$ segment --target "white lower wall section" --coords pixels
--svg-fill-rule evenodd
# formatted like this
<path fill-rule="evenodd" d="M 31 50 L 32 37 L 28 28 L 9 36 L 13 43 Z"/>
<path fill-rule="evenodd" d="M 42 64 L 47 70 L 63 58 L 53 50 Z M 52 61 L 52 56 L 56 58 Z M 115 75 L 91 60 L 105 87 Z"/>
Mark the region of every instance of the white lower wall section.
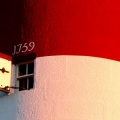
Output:
<path fill-rule="evenodd" d="M 120 62 L 115 61 L 107 59 L 93 57 L 77 56 L 52 56 L 48 57 L 40 57 L 35 60 L 35 85 L 34 89 L 15 93 L 8 96 L 2 97 L 0 99 L 0 119 L 3 120 L 119 120 L 120 118 Z"/>

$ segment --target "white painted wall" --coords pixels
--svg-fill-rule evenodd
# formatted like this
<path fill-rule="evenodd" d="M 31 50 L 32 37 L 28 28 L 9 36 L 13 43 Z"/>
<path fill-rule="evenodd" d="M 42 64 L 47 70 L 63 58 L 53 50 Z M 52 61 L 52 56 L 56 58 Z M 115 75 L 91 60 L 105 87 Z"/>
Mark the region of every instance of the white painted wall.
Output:
<path fill-rule="evenodd" d="M 40 57 L 36 59 L 35 64 L 35 87 L 31 90 L 18 92 L 4 97 L 0 97 L 0 107 L 1 105 L 0 114 L 1 120 L 119 120 L 120 118 L 120 73 L 119 75 L 120 67 L 120 62 L 115 61 L 107 59 L 93 57 L 77 56 L 50 56 L 48 57 Z"/>

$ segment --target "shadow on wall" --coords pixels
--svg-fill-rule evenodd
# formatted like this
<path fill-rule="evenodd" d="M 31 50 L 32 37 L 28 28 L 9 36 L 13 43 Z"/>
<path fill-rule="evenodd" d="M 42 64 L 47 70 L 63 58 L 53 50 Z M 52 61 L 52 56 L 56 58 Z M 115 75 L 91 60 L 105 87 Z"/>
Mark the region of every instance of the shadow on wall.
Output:
<path fill-rule="evenodd" d="M 9 95 L 7 93 L 3 92 L 0 91 L 0 97 L 5 97 L 3 96 Z"/>
<path fill-rule="evenodd" d="M 1 0 L 0 3 L 0 43 L 1 41 L 0 48 L 0 52 L 4 53 L 8 55 L 11 55 L 13 47 L 13 44 L 18 43 L 21 38 L 21 29 L 23 9 L 23 1 L 25 0 Z"/>

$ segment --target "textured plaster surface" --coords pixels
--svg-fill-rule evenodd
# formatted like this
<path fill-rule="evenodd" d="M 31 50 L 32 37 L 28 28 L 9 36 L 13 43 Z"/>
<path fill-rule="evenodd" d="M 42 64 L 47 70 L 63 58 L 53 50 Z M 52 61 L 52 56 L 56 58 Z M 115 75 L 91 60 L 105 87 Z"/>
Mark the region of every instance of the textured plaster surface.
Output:
<path fill-rule="evenodd" d="M 11 95 L 0 97 L 0 119 L 5 120 L 119 120 L 120 118 L 120 73 L 119 75 L 120 68 L 120 64 L 119 62 L 107 59 L 93 57 L 75 56 L 54 56 L 50 57 L 40 57 L 36 58 L 35 63 L 35 82 L 34 89 L 18 92 L 12 93 Z"/>

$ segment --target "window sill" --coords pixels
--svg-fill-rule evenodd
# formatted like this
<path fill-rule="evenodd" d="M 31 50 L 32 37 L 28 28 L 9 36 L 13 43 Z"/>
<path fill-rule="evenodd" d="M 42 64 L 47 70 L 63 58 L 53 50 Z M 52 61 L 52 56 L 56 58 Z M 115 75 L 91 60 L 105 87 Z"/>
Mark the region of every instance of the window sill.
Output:
<path fill-rule="evenodd" d="M 25 75 L 17 77 L 18 80 L 23 78 L 32 77 L 35 75 L 33 74 L 27 74 L 29 75 Z"/>

